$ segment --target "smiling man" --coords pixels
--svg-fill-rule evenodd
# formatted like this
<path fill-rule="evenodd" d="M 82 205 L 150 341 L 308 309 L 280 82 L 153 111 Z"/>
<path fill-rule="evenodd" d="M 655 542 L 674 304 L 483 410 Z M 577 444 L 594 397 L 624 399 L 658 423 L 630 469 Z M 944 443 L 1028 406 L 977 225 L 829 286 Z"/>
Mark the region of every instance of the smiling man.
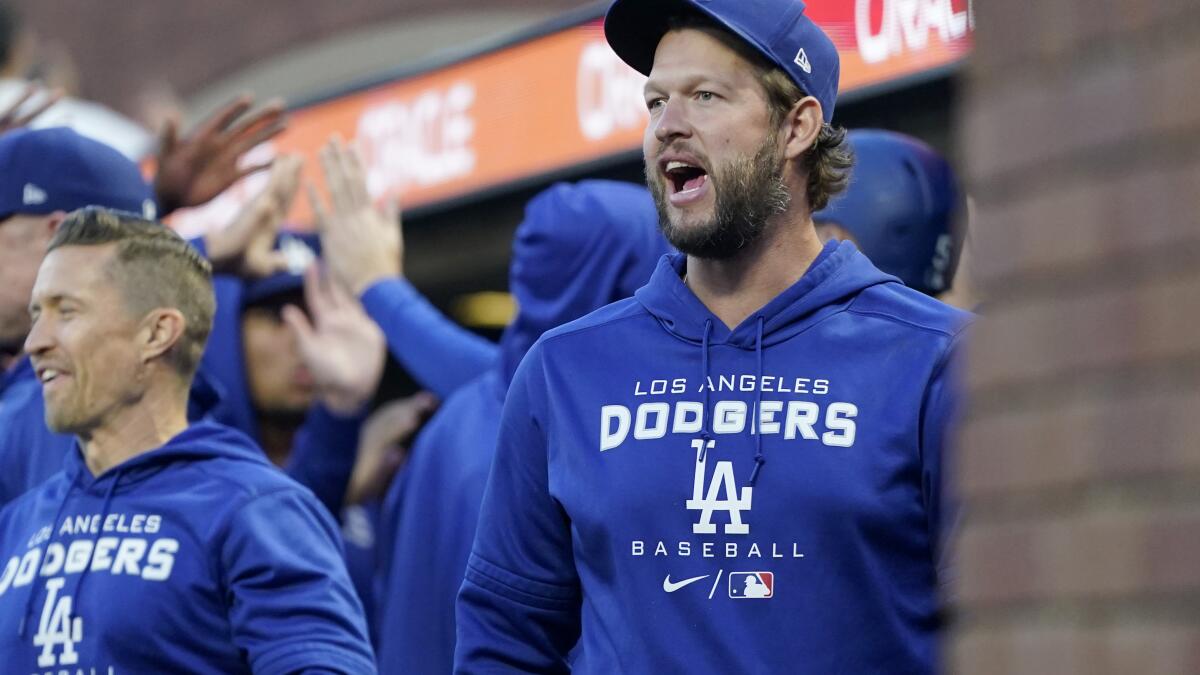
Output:
<path fill-rule="evenodd" d="M 930 673 L 935 671 L 940 586 L 946 579 L 942 532 L 952 520 L 942 485 L 944 443 L 956 401 L 952 363 L 968 315 L 940 304 L 879 271 L 850 243 L 820 243 L 810 215 L 844 187 L 850 162 L 844 131 L 831 125 L 839 73 L 838 51 L 796 0 L 616 0 L 605 21 L 607 40 L 621 58 L 646 75 L 645 169 L 665 235 L 683 254 L 664 258 L 647 286 L 628 299 L 549 332 L 528 352 L 508 391 L 496 454 L 458 607 L 458 672 Z"/>
<path fill-rule="evenodd" d="M 0 647 L 6 670 L 14 672 L 374 673 L 363 615 L 340 557 L 335 525 L 310 492 L 275 470 L 246 436 L 208 421 L 189 425 L 186 414 L 188 391 L 211 327 L 214 304 L 210 264 L 169 229 L 128 214 L 88 208 L 69 215 L 56 230 L 38 272 L 30 304 L 32 325 L 24 345 L 43 390 L 47 426 L 78 439 L 62 471 L 0 511 Z"/>

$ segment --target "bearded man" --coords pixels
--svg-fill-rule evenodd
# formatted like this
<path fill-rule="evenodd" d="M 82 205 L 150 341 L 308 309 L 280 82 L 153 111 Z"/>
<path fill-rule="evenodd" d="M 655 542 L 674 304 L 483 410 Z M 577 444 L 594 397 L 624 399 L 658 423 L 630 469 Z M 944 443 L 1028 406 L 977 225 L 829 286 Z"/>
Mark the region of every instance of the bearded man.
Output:
<path fill-rule="evenodd" d="M 845 185 L 850 161 L 842 130 L 831 126 L 839 72 L 838 51 L 796 0 L 616 0 L 606 17 L 606 39 L 622 59 L 650 77 L 644 88 L 649 117 L 644 146 L 647 179 L 657 202 L 663 233 L 683 254 L 666 257 L 637 295 L 549 332 L 528 352 L 510 387 L 471 559 L 458 600 L 458 672 L 931 673 L 935 671 L 944 528 L 953 520 L 942 486 L 943 448 L 956 401 L 951 363 L 968 316 L 912 290 L 877 269 L 850 242 L 821 244 L 810 215 Z"/>

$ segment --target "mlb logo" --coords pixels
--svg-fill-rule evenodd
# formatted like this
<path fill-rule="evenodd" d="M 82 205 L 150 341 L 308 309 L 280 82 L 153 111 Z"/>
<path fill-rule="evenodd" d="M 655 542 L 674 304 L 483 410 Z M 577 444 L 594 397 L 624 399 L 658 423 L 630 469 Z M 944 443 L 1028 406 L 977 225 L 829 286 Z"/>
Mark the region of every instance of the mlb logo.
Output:
<path fill-rule="evenodd" d="M 730 598 L 740 599 L 771 598 L 774 592 L 774 573 L 765 571 L 755 572 L 733 572 L 728 575 L 728 593 Z"/>

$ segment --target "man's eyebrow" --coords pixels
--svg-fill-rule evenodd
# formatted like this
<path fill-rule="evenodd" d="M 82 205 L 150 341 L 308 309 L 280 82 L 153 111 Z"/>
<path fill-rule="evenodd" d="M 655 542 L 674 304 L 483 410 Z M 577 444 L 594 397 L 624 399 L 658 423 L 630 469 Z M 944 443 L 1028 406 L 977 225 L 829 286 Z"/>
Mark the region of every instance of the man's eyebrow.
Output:
<path fill-rule="evenodd" d="M 45 296 L 40 300 L 31 299 L 29 306 L 31 310 L 35 307 L 40 307 L 43 305 L 58 305 L 64 302 L 73 302 L 83 304 L 82 298 L 67 292 L 59 292 Z"/>

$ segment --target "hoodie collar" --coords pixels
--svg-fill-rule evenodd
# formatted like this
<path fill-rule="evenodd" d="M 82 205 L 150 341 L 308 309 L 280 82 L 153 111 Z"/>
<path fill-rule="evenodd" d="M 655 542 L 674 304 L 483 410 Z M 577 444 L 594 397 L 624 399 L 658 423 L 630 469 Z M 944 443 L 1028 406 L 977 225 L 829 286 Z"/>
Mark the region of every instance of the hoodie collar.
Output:
<path fill-rule="evenodd" d="M 840 307 L 842 303 L 869 286 L 899 280 L 880 271 L 849 242 L 830 241 L 799 280 L 731 330 L 712 313 L 683 282 L 682 275 L 686 267 L 686 256 L 679 254 L 665 256 L 660 262 L 649 283 L 637 292 L 635 297 L 671 334 L 698 345 L 703 341 L 707 323 L 711 324 L 708 340 L 709 345 L 725 344 L 749 350 L 757 349 L 761 322 L 762 345 L 768 346 L 789 338 Z"/>
<path fill-rule="evenodd" d="M 94 477 L 84 460 L 81 446 L 77 439 L 72 451 L 67 453 L 64 463 L 64 468 L 68 481 L 85 491 L 104 488 L 111 482 L 119 480 L 122 487 L 132 486 L 157 473 L 173 462 L 184 460 L 194 461 L 220 457 L 233 458 L 265 464 L 266 460 L 262 453 L 247 436 L 229 427 L 217 423 L 207 422 L 194 423 L 161 446 L 130 458 Z"/>

